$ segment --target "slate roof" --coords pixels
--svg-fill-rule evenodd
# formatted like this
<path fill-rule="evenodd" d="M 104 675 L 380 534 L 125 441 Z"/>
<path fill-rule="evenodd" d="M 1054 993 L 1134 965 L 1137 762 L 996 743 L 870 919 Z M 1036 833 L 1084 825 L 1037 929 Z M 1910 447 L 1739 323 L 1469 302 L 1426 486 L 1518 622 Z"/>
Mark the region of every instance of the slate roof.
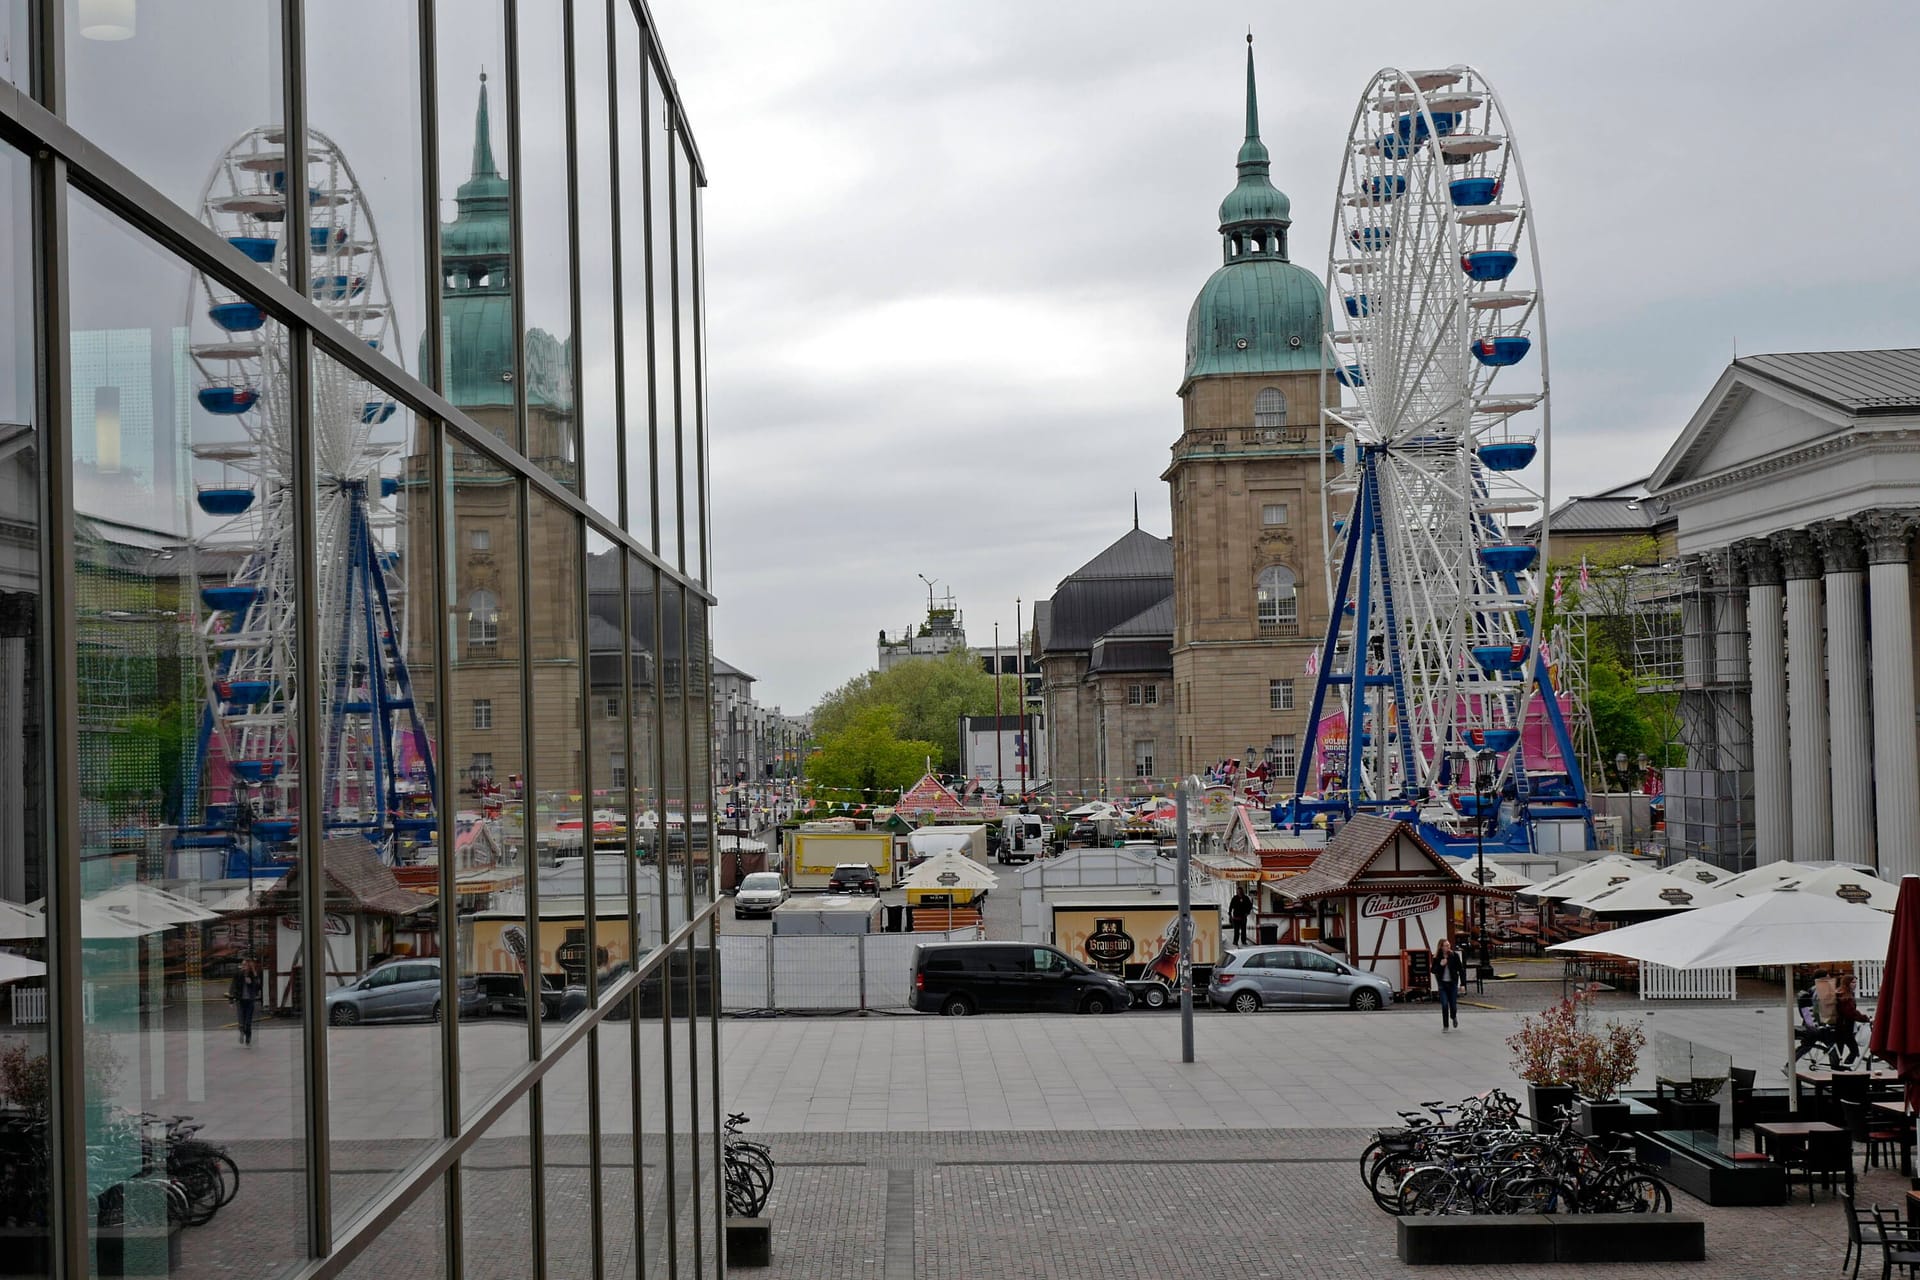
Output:
<path fill-rule="evenodd" d="M 735 667 L 716 656 L 713 660 L 713 675 L 718 676 L 737 676 L 749 682 L 757 682 L 757 678 Z"/>
<path fill-rule="evenodd" d="M 358 834 L 326 837 L 321 846 L 329 897 L 337 893 L 351 900 L 358 909 L 374 914 L 401 916 L 433 908 L 436 899 L 402 888 L 392 868 L 380 862 L 372 844 Z M 270 915 L 296 908 L 299 880 L 297 858 L 280 881 L 259 895 L 259 903 L 249 914 Z"/>
<path fill-rule="evenodd" d="M 1062 581 L 1062 586 L 1069 582 L 1105 579 L 1170 576 L 1173 572 L 1173 552 L 1171 539 L 1148 534 L 1136 527 L 1129 530 L 1107 548 Z"/>
<path fill-rule="evenodd" d="M 1135 527 L 1061 582 L 1047 605 L 1040 653 L 1089 652 L 1097 639 L 1170 597 L 1173 589 L 1173 558 L 1171 540 L 1146 533 Z"/>
<path fill-rule="evenodd" d="M 1858 416 L 1920 412 L 1920 349 L 1890 349 L 1884 350 L 1788 353 L 1749 356 L 1734 360 L 1735 367 L 1767 377 Z"/>
<path fill-rule="evenodd" d="M 1371 861 L 1403 833 L 1430 856 L 1435 867 L 1426 875 L 1368 878 L 1360 886 L 1365 892 L 1431 891 L 1438 885 L 1468 896 L 1510 896 L 1506 890 L 1488 889 L 1463 879 L 1450 862 L 1438 855 L 1420 836 L 1412 824 L 1365 814 L 1351 818 L 1306 871 L 1275 886 L 1276 892 L 1288 901 L 1299 902 L 1337 896 L 1354 891 L 1356 879 Z"/>
<path fill-rule="evenodd" d="M 1101 636 L 1102 640 L 1129 638 L 1171 638 L 1174 632 L 1174 605 L 1173 598 L 1170 593 L 1166 598 L 1131 618 L 1110 629 Z"/>

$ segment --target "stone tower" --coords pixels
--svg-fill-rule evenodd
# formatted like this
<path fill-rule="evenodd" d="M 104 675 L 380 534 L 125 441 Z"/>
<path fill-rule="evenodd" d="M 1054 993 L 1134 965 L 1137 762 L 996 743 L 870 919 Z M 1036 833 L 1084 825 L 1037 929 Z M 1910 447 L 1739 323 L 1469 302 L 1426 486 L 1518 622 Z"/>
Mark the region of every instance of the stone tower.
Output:
<path fill-rule="evenodd" d="M 1290 201 L 1269 179 L 1269 154 L 1259 135 L 1252 47 L 1248 47 L 1245 138 L 1237 157 L 1238 183 L 1219 209 L 1224 261 L 1203 286 L 1189 314 L 1182 398 L 1183 429 L 1166 472 L 1172 511 L 1176 758 L 1183 773 L 1253 749 L 1278 758 L 1278 785 L 1289 791 L 1313 687 L 1306 660 L 1325 630 L 1319 427 L 1325 292 L 1318 277 L 1289 260 Z"/>

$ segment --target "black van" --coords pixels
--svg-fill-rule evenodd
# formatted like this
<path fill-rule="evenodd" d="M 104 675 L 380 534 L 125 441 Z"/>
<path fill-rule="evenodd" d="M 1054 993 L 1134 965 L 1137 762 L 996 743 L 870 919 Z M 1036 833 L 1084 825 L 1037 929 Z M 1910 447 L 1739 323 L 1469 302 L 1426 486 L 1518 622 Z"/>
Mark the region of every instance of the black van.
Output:
<path fill-rule="evenodd" d="M 1050 946 L 1001 942 L 926 943 L 916 949 L 913 976 L 913 1005 L 918 1011 L 957 1016 L 981 1012 L 1066 1012 L 1103 1013 L 1129 1007 L 1132 993 L 1118 977 L 1094 970 Z"/>

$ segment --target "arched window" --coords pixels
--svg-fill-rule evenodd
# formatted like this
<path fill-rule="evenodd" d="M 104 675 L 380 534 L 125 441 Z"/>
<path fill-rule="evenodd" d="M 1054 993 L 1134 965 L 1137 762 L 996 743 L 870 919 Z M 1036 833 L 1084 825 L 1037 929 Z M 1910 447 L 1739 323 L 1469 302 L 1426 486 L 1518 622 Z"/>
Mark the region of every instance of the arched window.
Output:
<path fill-rule="evenodd" d="M 498 643 L 499 627 L 499 608 L 497 599 L 490 591 L 476 590 L 469 596 L 467 604 L 469 617 L 468 641 L 471 646 L 491 646 Z"/>
<path fill-rule="evenodd" d="M 1295 575 L 1286 566 L 1272 565 L 1263 570 L 1259 576 L 1256 589 L 1257 617 L 1260 634 L 1273 636 L 1298 634 L 1298 600 Z"/>
<path fill-rule="evenodd" d="M 1254 412 L 1254 424 L 1257 429 L 1276 429 L 1286 426 L 1287 406 L 1284 393 L 1277 388 L 1268 387 L 1259 391 L 1256 397 Z"/>

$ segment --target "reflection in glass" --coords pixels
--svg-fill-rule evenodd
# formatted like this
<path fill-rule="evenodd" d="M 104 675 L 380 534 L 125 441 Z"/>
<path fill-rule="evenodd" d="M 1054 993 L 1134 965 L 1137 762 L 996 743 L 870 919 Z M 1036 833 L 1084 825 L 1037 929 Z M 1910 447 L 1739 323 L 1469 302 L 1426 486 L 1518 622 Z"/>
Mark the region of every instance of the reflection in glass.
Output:
<path fill-rule="evenodd" d="M 591 1045 L 582 1042 L 551 1067 L 544 1079 L 542 1094 L 546 1276 L 553 1277 L 590 1277 L 594 1275 L 592 1225 L 595 1189 L 592 1184 L 587 1063 Z"/>
<path fill-rule="evenodd" d="M 600 988 L 628 973 L 635 957 L 633 930 L 634 859 L 627 848 L 631 823 L 628 802 L 627 692 L 623 673 L 625 641 L 622 629 L 623 595 L 621 571 L 625 556 L 602 535 L 588 529 L 588 607 L 587 630 L 589 685 L 586 720 L 593 838 L 598 868 L 596 915 L 589 921 L 591 953 L 597 956 Z"/>
<path fill-rule="evenodd" d="M 44 778 L 46 676 L 39 559 L 43 540 L 38 494 L 42 450 L 36 405 L 29 170 L 23 155 L 0 146 L 0 526 L 9 531 L 0 545 L 0 915 L 19 921 L 26 904 L 43 898 L 49 889 L 46 859 L 49 835 Z M 0 1104 L 11 1114 L 0 1128 L 0 1221 L 19 1228 L 7 1247 L 28 1258 L 48 1247 L 47 1131 L 36 1122 L 45 1117 L 45 1098 L 32 1096 L 32 1076 L 48 1057 L 47 982 L 44 972 L 25 974 L 7 985 L 12 1020 L 0 1042 Z M 0 928 L 0 959 L 27 971 L 47 963 L 46 939 L 26 937 L 30 928 Z M 0 9 L 0 17 L 15 17 L 24 29 L 24 15 Z M 10 28 L 0 28 L 0 40 L 10 39 Z"/>
<path fill-rule="evenodd" d="M 691 846 L 687 784 L 686 712 L 684 695 L 684 622 L 682 614 L 683 591 L 677 582 L 662 578 L 661 612 L 664 792 L 664 822 L 669 906 L 668 931 L 679 928 L 692 917 L 692 882 L 689 853 Z"/>
<path fill-rule="evenodd" d="M 525 1218 L 534 1199 L 529 1137 L 530 1103 L 524 1098 L 516 1102 L 485 1134 L 477 1138 L 461 1161 L 461 1211 L 463 1280 L 520 1280 L 537 1273 L 537 1259 L 532 1256 L 533 1235 Z"/>
<path fill-rule="evenodd" d="M 641 1207 L 636 1194 L 633 1096 L 640 1086 L 633 1075 L 632 1028 L 628 1022 L 609 1019 L 594 1032 L 600 1064 L 598 1076 L 600 1181 L 600 1212 L 605 1276 L 632 1276 L 638 1272 L 639 1254 L 636 1226 Z"/>
<path fill-rule="evenodd" d="M 698 196 L 694 166 L 684 133 L 674 133 L 674 213 L 676 322 L 678 326 L 678 404 L 680 480 L 680 542 L 677 556 L 670 561 L 691 576 L 705 578 L 698 545 L 701 536 L 703 511 L 700 496 L 700 442 L 701 404 L 698 314 L 695 297 L 698 279 L 695 261 L 694 207 Z"/>
<path fill-rule="evenodd" d="M 684 396 L 677 374 L 683 322 L 675 310 L 677 283 L 675 184 L 683 181 L 671 107 L 662 94 L 653 93 L 648 100 L 648 237 L 652 252 L 651 272 L 654 420 L 657 460 L 654 479 L 659 529 L 655 549 L 668 566 L 681 566 L 680 485 L 681 428 Z M 655 84 L 663 80 L 654 64 L 648 67 Z"/>
<path fill-rule="evenodd" d="M 307 111 L 310 128 L 310 185 L 327 195 L 312 209 L 313 297 L 366 342 L 415 374 L 422 371 L 416 360 L 425 314 L 425 279 L 423 267 L 423 197 L 417 8 L 382 0 L 307 0 L 305 22 Z M 391 301 L 386 333 L 364 333 L 364 310 Z M 334 194 L 352 195 L 345 204 L 331 204 Z"/>
<path fill-rule="evenodd" d="M 443 462 L 450 502 L 445 544 L 437 548 L 436 567 L 445 584 L 448 634 L 447 703 L 441 710 L 449 810 L 453 824 L 457 894 L 456 936 L 461 977 L 474 977 L 486 1002 L 484 1011 L 462 1011 L 459 1026 L 462 1113 L 472 1115 L 526 1059 L 531 949 L 525 902 L 523 725 L 520 486 L 511 474 L 472 448 L 450 443 Z M 415 668 L 431 665 L 433 637 L 428 628 L 414 628 L 411 643 L 422 655 Z M 414 544 L 422 564 L 436 550 L 427 531 L 416 523 Z M 430 686 L 425 672 L 416 677 L 424 689 Z"/>
<path fill-rule="evenodd" d="M 559 4 L 522 4 L 517 11 L 521 174 L 514 175 L 522 220 L 522 290 L 525 322 L 524 375 L 527 441 L 523 452 L 564 487 L 578 489 L 571 274 L 572 227 L 568 195 L 565 13 Z"/>
<path fill-rule="evenodd" d="M 671 1147 L 674 1161 L 673 1184 L 675 1224 L 675 1254 L 679 1276 L 701 1276 L 704 1256 L 700 1207 L 701 1176 L 704 1166 L 699 1149 L 697 1117 L 700 1048 L 693 1033 L 691 1014 L 698 956 L 692 939 L 675 948 L 669 978 L 673 993 L 670 1005 L 672 1039 L 669 1048 L 669 1069 L 672 1073 Z"/>
<path fill-rule="evenodd" d="M 669 967 L 660 962 L 643 981 L 643 998 L 637 1001 L 634 1031 L 635 1072 L 640 1093 L 639 1135 L 640 1193 L 636 1208 L 642 1236 L 640 1276 L 645 1280 L 670 1275 L 672 1216 L 672 1155 L 667 1139 L 669 1107 L 667 1091 L 671 1083 L 666 1070 L 671 1024 L 665 1017 L 660 993 Z"/>
<path fill-rule="evenodd" d="M 439 0 L 436 12 L 441 222 L 442 393 L 499 438 L 517 447 L 514 320 L 510 281 L 512 252 L 510 178 L 500 172 L 506 149 L 507 106 L 504 93 L 505 37 L 503 12 L 497 2 Z"/>
<path fill-rule="evenodd" d="M 315 709 L 322 722 L 324 854 L 329 885 L 325 942 L 333 1214 L 337 1224 L 351 1219 L 442 1133 L 442 994 L 438 931 L 431 898 L 402 888 L 395 868 L 437 862 L 432 747 L 403 646 L 412 622 L 426 631 L 430 598 L 415 603 L 409 582 L 429 592 L 430 577 L 413 573 L 411 526 L 432 527 L 430 487 L 406 482 L 401 462 L 417 450 L 410 413 L 340 364 L 316 351 L 311 367 L 317 541 L 313 556 L 319 622 L 321 687 Z M 233 767 L 244 769 L 253 753 L 243 748 Z"/>
<path fill-rule="evenodd" d="M 443 1276 L 448 1272 L 445 1246 L 447 1192 L 444 1177 L 431 1182 L 397 1219 L 382 1229 L 371 1245 L 340 1273 L 344 1280 L 388 1280 L 399 1275 L 407 1278 Z"/>
<path fill-rule="evenodd" d="M 603 0 L 577 0 L 573 7 L 576 116 L 577 217 L 579 230 L 582 393 L 585 498 L 610 519 L 619 520 L 619 414 L 615 396 L 618 357 L 614 326 L 619 282 L 613 272 L 612 100 L 608 82 L 608 7 Z M 645 447 L 645 440 L 628 440 L 629 447 Z"/>
<path fill-rule="evenodd" d="M 30 89 L 32 56 L 30 41 L 29 0 L 0 0 L 0 79 L 25 91 Z"/>
<path fill-rule="evenodd" d="M 70 198 L 71 385 L 74 484 L 79 787 L 80 874 L 88 1178 L 95 1267 L 167 1274 L 169 1224 L 209 1218 L 180 1232 L 177 1274 L 266 1275 L 305 1255 L 302 1043 L 296 991 L 304 955 L 296 862 L 310 843 L 297 827 L 299 693 L 292 669 L 293 563 L 283 426 L 291 419 L 283 377 L 262 376 L 244 412 L 208 395 L 206 346 L 238 340 L 214 309 L 227 304 L 250 320 L 250 300 L 227 292 L 218 304 L 187 268 L 80 196 Z M 141 1116 L 192 1115 L 195 1172 L 175 1189 L 146 1175 L 151 1152 L 185 1135 Z M 262 320 L 245 329 L 261 370 L 285 369 L 287 336 Z M 244 581 L 277 548 L 271 603 Z M 245 681 L 226 678 L 243 653 L 250 664 Z M 237 514 L 223 491 L 250 495 Z"/>
<path fill-rule="evenodd" d="M 639 557 L 628 558 L 629 727 L 633 763 L 627 772 L 631 789 L 631 809 L 635 817 L 635 843 L 638 903 L 636 922 L 642 953 L 662 941 L 667 896 L 664 892 L 665 848 L 660 801 L 657 649 L 656 645 L 655 570 Z"/>
<path fill-rule="evenodd" d="M 651 264 L 649 258 L 649 206 L 647 192 L 647 155 L 654 146 L 653 113 L 648 104 L 654 89 L 647 72 L 643 37 L 630 5 L 613 4 L 619 149 L 618 194 L 622 313 L 621 352 L 626 460 L 626 530 L 643 544 L 654 547 L 653 445 L 650 431 L 651 387 L 655 378 L 652 354 L 654 325 L 665 318 L 651 315 Z"/>
<path fill-rule="evenodd" d="M 532 494 L 528 532 L 531 563 L 539 568 L 530 578 L 531 716 L 534 856 L 528 872 L 538 876 L 539 922 L 533 941 L 544 985 L 565 992 L 564 1012 L 585 1008 L 587 965 L 606 965 L 586 945 L 587 878 L 592 875 L 596 899 L 604 892 L 614 919 L 623 917 L 624 837 L 616 831 L 603 833 L 612 851 L 598 857 L 596 840 L 585 824 L 582 770 L 584 756 L 581 635 L 582 537 L 579 517 L 538 492 Z M 552 1032 L 562 1026 L 551 1018 L 541 1024 Z"/>
<path fill-rule="evenodd" d="M 714 872 L 714 784 L 712 766 L 711 654 L 707 629 L 707 605 L 689 592 L 686 597 L 687 633 L 687 685 L 685 703 L 688 722 L 688 750 L 687 773 L 690 781 L 688 823 L 692 894 L 696 911 L 712 900 L 719 878 Z"/>
<path fill-rule="evenodd" d="M 130 38 L 87 38 L 95 0 L 64 0 L 67 119 L 76 129 L 180 207 L 196 211 L 210 167 L 229 143 L 250 131 L 281 123 L 281 6 L 251 0 L 197 0 L 189 4 L 139 3 Z M 218 50 L 217 74 L 183 74 L 183 68 L 207 66 L 209 50 Z M 50 9 L 56 0 L 41 0 Z"/>

